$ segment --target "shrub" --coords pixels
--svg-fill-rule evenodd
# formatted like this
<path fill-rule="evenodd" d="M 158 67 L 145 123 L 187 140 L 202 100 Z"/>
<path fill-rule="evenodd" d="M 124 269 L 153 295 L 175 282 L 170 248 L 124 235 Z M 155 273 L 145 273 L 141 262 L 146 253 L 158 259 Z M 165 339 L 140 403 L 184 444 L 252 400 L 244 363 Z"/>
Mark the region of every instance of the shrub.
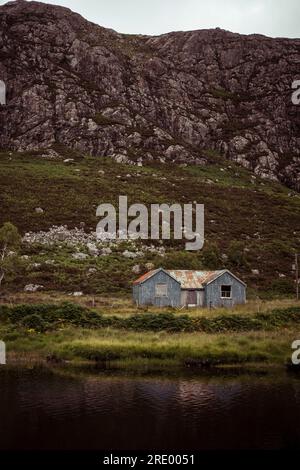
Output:
<path fill-rule="evenodd" d="M 42 332 L 46 331 L 49 327 L 50 326 L 44 318 L 43 318 L 38 314 L 31 314 L 33 315 L 28 315 L 23 318 L 21 322 L 21 325 L 27 328 L 36 330 L 37 331 Z"/>
<path fill-rule="evenodd" d="M 285 295 L 294 294 L 295 290 L 295 288 L 292 282 L 288 279 L 276 279 L 278 280 L 273 280 L 271 284 L 270 289 L 274 294 L 278 294 Z"/>
<path fill-rule="evenodd" d="M 229 246 L 228 251 L 228 261 L 232 266 L 239 267 L 246 267 L 248 263 L 247 262 L 246 255 L 245 255 L 243 243 L 242 243 L 238 241 L 232 241 Z"/>
<path fill-rule="evenodd" d="M 119 329 L 126 329 L 138 331 L 162 331 L 175 332 L 186 331 L 190 332 L 199 331 L 206 333 L 237 332 L 263 330 L 268 330 L 288 325 L 292 323 L 300 323 L 300 307 L 293 307 L 285 309 L 279 309 L 266 313 L 258 313 L 251 315 L 225 314 L 213 317 L 193 317 L 186 315 L 179 315 L 171 312 L 155 313 L 144 313 L 132 315 L 128 317 L 105 316 L 93 310 L 69 303 L 65 303 L 58 305 L 22 305 L 14 307 L 0 307 L 0 320 L 40 331 L 44 331 L 62 326 L 73 326 L 87 328 L 100 328 L 109 327 Z"/>
<path fill-rule="evenodd" d="M 10 308 L 8 306 L 4 305 L 0 305 L 0 322 L 7 322 L 9 319 Z"/>
<path fill-rule="evenodd" d="M 219 249 L 217 245 L 213 243 L 209 244 L 205 244 L 203 249 L 202 252 L 202 258 L 201 256 L 203 266 L 208 269 L 217 269 L 220 267 L 221 259 L 221 254 Z"/>

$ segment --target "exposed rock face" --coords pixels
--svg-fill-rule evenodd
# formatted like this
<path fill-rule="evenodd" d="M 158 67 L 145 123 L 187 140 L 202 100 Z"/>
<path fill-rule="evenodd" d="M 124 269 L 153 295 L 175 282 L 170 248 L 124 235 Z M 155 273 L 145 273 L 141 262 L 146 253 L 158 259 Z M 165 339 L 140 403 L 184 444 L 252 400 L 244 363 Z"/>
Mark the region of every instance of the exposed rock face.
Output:
<path fill-rule="evenodd" d="M 16 1 L 0 7 L 0 77 L 7 86 L 6 106 L 0 106 L 0 143 L 2 148 L 22 151 L 54 147 L 59 144 L 97 156 L 111 156 L 122 162 L 129 161 L 141 165 L 150 160 L 204 163 L 221 155 L 253 170 L 257 175 L 279 180 L 295 188 L 300 189 L 300 106 L 292 105 L 292 82 L 300 77 L 300 39 L 272 39 L 257 35 L 244 36 L 217 29 L 171 33 L 156 37 L 120 34 L 93 24 L 67 9 L 34 2 Z"/>

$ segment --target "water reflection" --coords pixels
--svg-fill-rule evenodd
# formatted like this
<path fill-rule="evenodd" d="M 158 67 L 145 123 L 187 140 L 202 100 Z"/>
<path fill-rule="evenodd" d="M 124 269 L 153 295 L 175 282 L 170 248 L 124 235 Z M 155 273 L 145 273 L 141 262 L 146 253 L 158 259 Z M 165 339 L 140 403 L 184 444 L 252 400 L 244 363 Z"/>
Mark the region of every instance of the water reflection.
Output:
<path fill-rule="evenodd" d="M 287 377 L 275 380 L 254 377 L 225 379 L 200 378 L 184 379 L 115 377 L 100 375 L 76 378 L 54 374 L 44 370 L 34 371 L 4 371 L 0 369 L 0 449 L 132 449 L 157 450 L 233 448 L 287 448 L 300 447 L 300 381 Z"/>

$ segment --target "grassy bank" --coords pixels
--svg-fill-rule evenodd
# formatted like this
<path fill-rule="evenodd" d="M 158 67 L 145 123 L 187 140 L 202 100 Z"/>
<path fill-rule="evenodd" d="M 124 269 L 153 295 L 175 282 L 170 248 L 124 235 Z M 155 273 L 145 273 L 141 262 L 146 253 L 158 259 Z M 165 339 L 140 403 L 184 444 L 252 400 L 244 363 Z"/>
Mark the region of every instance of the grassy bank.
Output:
<path fill-rule="evenodd" d="M 212 316 L 200 316 L 176 314 L 172 312 L 152 313 L 141 313 L 127 316 L 105 315 L 77 304 L 64 303 L 58 304 L 21 305 L 12 307 L 5 305 L 0 306 L 0 337 L 7 343 L 8 358 L 29 358 L 47 359 L 55 362 L 63 360 L 72 361 L 94 361 L 110 367 L 139 367 L 150 363 L 158 367 L 199 367 L 222 366 L 237 364 L 278 364 L 283 366 L 291 355 L 291 344 L 297 337 L 297 332 L 300 322 L 300 307 L 296 306 L 251 314 L 235 313 L 229 312 Z"/>
<path fill-rule="evenodd" d="M 109 367 L 133 367 L 155 365 L 159 368 L 168 367 L 207 367 L 211 366 L 258 364 L 272 365 L 277 364 L 283 366 L 291 355 L 291 344 L 298 336 L 293 328 L 278 331 L 217 334 L 192 333 L 140 332 L 126 332 L 118 330 L 106 329 L 91 331 L 83 329 L 68 328 L 62 331 L 39 334 L 29 334 L 25 331 L 19 330 L 13 333 L 6 331 L 1 327 L 0 334 L 6 336 L 8 360 L 21 359 L 25 360 L 36 359 L 45 360 L 50 358 L 55 362 L 62 360 L 73 361 L 95 361 Z"/>

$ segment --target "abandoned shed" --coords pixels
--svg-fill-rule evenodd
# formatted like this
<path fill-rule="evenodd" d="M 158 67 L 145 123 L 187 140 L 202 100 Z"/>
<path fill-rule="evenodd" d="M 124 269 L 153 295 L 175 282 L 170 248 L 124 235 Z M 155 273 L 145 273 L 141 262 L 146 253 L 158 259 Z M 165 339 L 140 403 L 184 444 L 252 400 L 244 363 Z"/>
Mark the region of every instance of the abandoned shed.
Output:
<path fill-rule="evenodd" d="M 177 307 L 182 306 L 217 307 L 222 306 L 231 307 L 237 304 L 242 304 L 246 302 L 246 284 L 228 270 L 208 271 L 174 270 L 165 270 L 161 268 L 147 272 L 133 282 L 133 296 L 134 302 L 138 305 L 155 305 L 160 307 L 169 306 Z"/>

